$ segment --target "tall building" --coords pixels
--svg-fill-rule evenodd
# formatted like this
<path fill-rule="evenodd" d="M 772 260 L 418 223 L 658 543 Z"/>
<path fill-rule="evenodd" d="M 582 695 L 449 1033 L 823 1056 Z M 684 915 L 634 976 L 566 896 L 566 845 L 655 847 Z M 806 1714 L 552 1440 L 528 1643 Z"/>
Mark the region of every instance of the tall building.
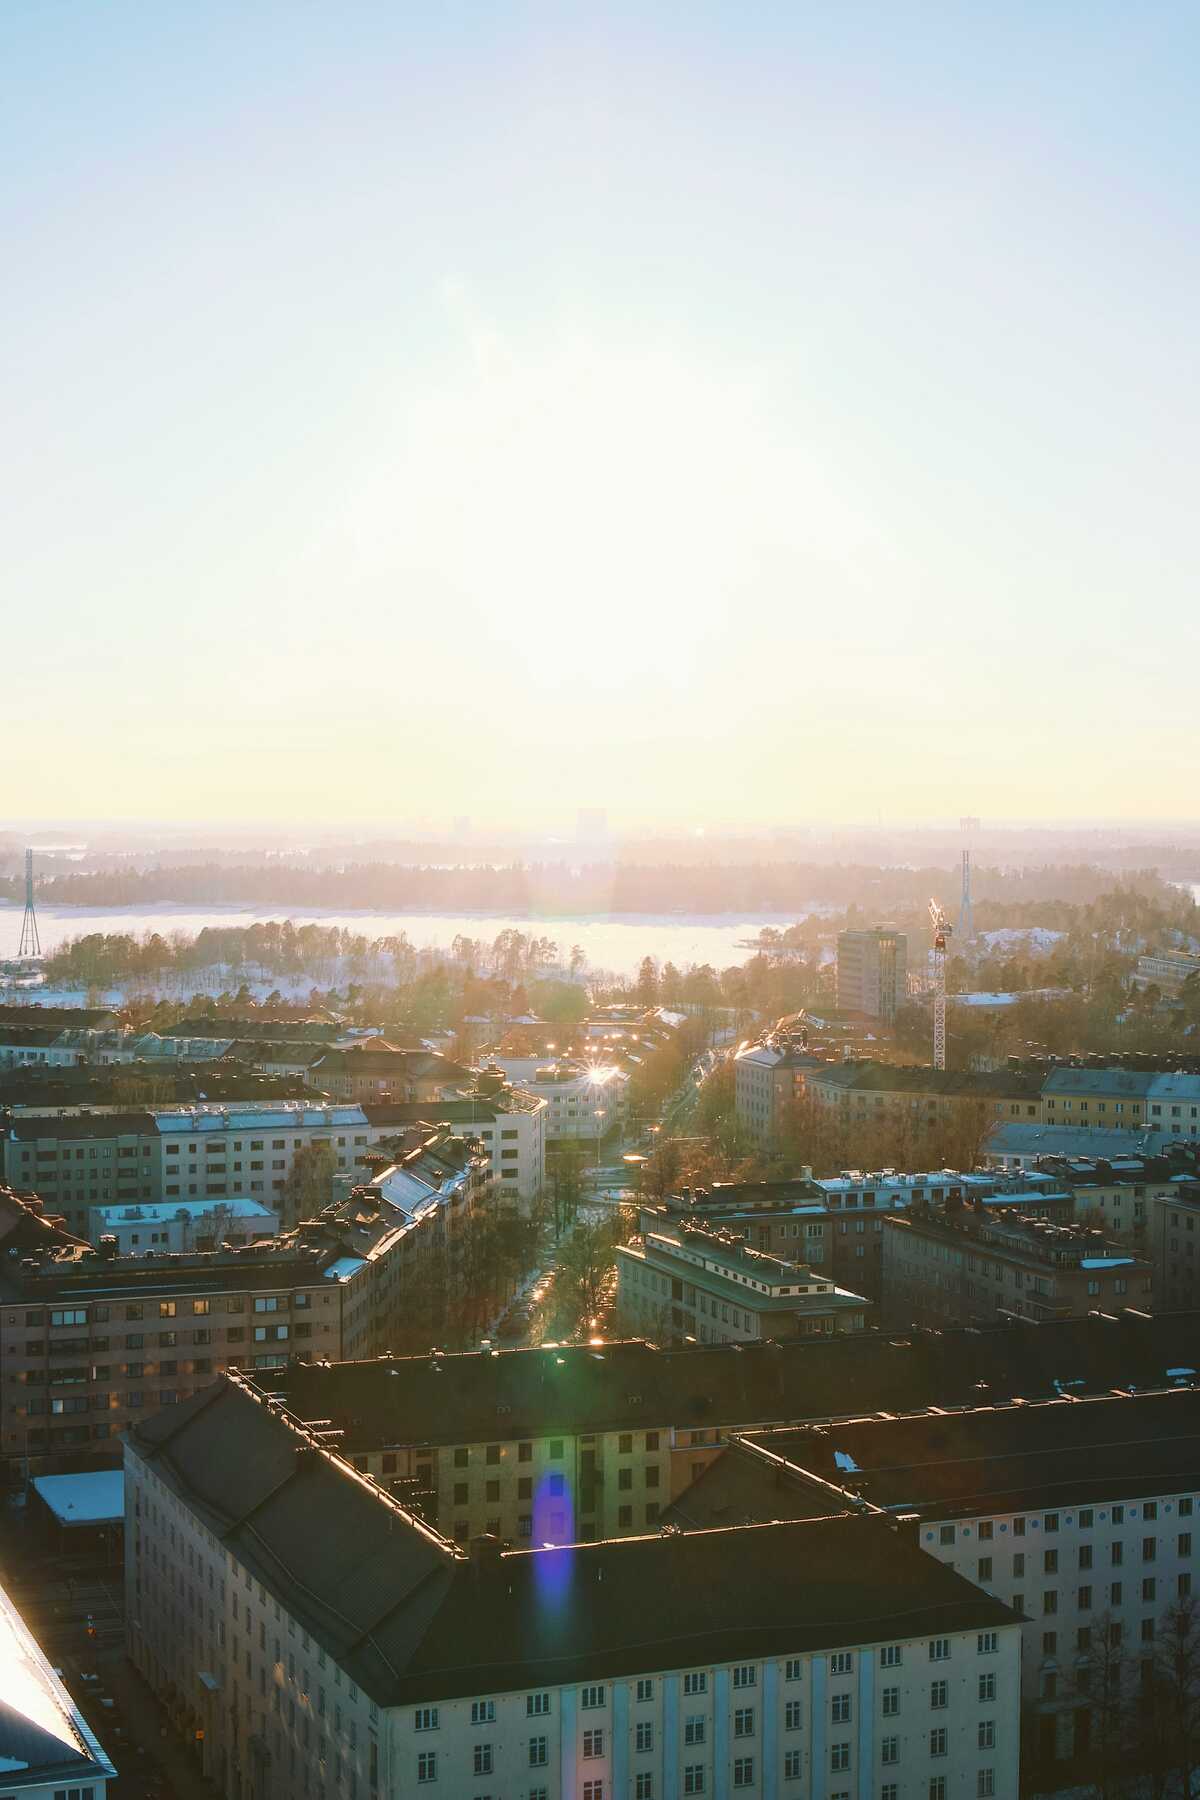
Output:
<path fill-rule="evenodd" d="M 907 999 L 907 942 L 904 935 L 891 927 L 878 926 L 870 930 L 841 932 L 837 941 L 837 1003 L 840 1011 L 890 1021 Z"/>
<path fill-rule="evenodd" d="M 509 1795 L 518 1800 L 667 1800 L 684 1794 L 822 1800 L 849 1793 L 910 1795 L 1015 1800 L 1019 1788 L 1019 1616 L 923 1549 L 910 1524 L 835 1504 L 826 1518 L 513 1550 L 490 1535 L 459 1546 L 433 1530 L 339 1455 L 336 1440 L 230 1376 L 212 1390 L 136 1428 L 126 1440 L 126 1610 L 129 1656 L 203 1752 L 204 1770 L 220 1795 L 279 1800 L 315 1790 L 330 1798 Z M 943 1683 L 947 1705 L 930 1710 L 930 1681 Z"/>

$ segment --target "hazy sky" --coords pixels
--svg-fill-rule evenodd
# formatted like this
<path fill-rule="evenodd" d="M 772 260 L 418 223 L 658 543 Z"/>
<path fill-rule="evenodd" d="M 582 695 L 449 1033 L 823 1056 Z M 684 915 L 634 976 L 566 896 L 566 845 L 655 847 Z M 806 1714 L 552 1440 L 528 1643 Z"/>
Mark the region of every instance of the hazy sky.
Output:
<path fill-rule="evenodd" d="M 10 813 L 551 823 L 603 804 L 618 823 L 987 817 L 1196 816 L 1195 766 L 1198 20 L 1194 4 L 561 6 L 9 3 L 0 24 L 3 639 Z"/>

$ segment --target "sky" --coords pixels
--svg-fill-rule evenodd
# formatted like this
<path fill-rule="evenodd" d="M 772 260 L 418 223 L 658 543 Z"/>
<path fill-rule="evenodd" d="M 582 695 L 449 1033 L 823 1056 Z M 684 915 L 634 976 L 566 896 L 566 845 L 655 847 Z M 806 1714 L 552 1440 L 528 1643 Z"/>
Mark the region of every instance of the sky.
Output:
<path fill-rule="evenodd" d="M 1200 19 L 1194 6 L 881 4 L 485 5 L 12 3 L 0 21 L 3 668 L 12 815 L 432 826 L 456 817 L 542 829 L 599 805 L 619 828 L 955 818 L 1196 818 L 1189 664 L 1197 648 L 1194 504 L 1200 256 L 1195 221 L 1200 123 L 1193 83 Z"/>

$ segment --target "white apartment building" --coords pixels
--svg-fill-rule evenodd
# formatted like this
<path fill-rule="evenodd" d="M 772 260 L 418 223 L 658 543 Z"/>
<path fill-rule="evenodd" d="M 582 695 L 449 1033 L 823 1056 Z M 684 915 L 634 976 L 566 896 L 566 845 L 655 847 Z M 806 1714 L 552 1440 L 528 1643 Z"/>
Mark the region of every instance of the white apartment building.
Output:
<path fill-rule="evenodd" d="M 7 1593 L 0 1588 L 0 1789 L 7 1800 L 103 1800 L 117 1771 Z"/>
<path fill-rule="evenodd" d="M 822 1442 L 787 1431 L 750 1434 L 749 1447 L 772 1453 L 772 1465 L 763 1471 L 763 1516 L 781 1516 L 776 1492 L 778 1457 L 872 1506 L 919 1515 L 920 1547 L 1023 1616 L 1022 1689 L 1044 1753 L 1070 1758 L 1086 1748 L 1089 1673 L 1103 1634 L 1125 1659 L 1132 1690 L 1151 1661 L 1164 1614 L 1174 1602 L 1192 1594 L 1200 1569 L 1200 1392 L 1190 1385 L 1166 1391 L 1073 1399 L 1075 1384 L 1064 1369 L 1060 1399 L 948 1413 L 856 1420 L 831 1426 Z M 1180 1367 L 1176 1379 L 1191 1384 L 1196 1371 Z"/>
<path fill-rule="evenodd" d="M 371 1143 L 380 1143 L 419 1123 L 445 1125 L 454 1137 L 478 1139 L 484 1149 L 496 1194 L 528 1209 L 539 1199 L 544 1187 L 548 1108 L 546 1100 L 498 1083 L 493 1091 L 426 1101 L 402 1103 L 365 1103 L 364 1110 Z"/>
<path fill-rule="evenodd" d="M 126 1443 L 126 1608 L 129 1653 L 189 1741 L 202 1743 L 205 1772 L 228 1800 L 291 1800 L 297 1793 L 402 1800 L 504 1795 L 507 1800 L 674 1800 L 685 1793 L 753 1800 L 911 1800 L 1015 1800 L 1018 1790 L 1019 1626 L 1013 1612 L 918 1547 L 909 1526 L 857 1515 L 557 1548 L 506 1551 L 490 1536 L 460 1548 L 426 1527 L 341 1457 L 327 1437 L 229 1377 L 208 1394 L 138 1425 Z M 946 1700 L 931 1707 L 931 1682 Z"/>
<path fill-rule="evenodd" d="M 547 1140 L 578 1139 L 594 1142 L 624 1123 L 629 1076 L 615 1065 L 586 1066 L 570 1063 L 538 1065 L 521 1086 L 534 1097 L 545 1101 L 547 1108 L 545 1128 Z"/>

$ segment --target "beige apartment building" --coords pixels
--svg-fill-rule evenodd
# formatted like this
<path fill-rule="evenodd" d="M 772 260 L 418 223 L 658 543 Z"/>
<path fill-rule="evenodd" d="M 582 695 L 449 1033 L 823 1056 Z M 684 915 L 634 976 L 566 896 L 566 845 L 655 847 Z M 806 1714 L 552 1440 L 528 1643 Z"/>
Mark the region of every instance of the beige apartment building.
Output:
<path fill-rule="evenodd" d="M 847 930 L 838 934 L 836 972 L 838 1010 L 843 1013 L 893 1021 L 897 1011 L 907 1003 L 907 938 L 894 928 L 880 925 L 868 931 Z"/>

